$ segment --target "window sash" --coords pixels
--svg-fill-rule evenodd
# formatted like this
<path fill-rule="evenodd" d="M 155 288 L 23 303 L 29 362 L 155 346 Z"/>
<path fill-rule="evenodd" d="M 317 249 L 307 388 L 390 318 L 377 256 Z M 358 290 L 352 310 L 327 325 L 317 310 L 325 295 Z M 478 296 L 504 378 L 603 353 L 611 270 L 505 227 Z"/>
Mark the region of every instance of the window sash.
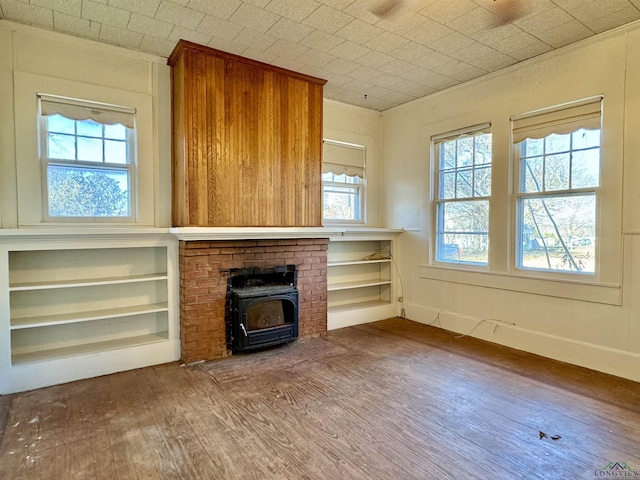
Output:
<path fill-rule="evenodd" d="M 363 195 L 363 183 L 353 183 L 335 182 L 323 181 L 323 219 L 332 222 L 336 222 L 363 223 L 363 214 L 364 208 L 362 195 Z M 349 219 L 344 219 L 325 216 L 324 201 L 324 196 L 328 193 L 353 195 L 354 199 L 354 214 L 355 218 Z M 347 190 L 347 192 L 333 191 L 330 189 L 333 188 Z"/>

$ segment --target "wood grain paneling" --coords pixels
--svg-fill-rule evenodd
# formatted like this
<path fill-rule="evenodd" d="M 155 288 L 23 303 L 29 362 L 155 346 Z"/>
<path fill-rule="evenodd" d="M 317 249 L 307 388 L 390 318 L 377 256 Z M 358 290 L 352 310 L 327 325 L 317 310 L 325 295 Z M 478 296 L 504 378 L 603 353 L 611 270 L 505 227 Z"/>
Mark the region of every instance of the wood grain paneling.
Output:
<path fill-rule="evenodd" d="M 172 68 L 173 101 L 173 226 L 320 226 L 322 219 L 321 156 L 322 136 L 322 89 L 325 81 L 180 40 L 168 61 Z"/>

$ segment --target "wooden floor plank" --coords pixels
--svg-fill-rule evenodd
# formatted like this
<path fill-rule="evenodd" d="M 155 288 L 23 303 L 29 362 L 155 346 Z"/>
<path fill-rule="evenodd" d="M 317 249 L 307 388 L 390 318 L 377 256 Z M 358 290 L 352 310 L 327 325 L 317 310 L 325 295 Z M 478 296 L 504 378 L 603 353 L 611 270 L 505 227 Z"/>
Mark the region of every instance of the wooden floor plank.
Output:
<path fill-rule="evenodd" d="M 221 362 L 189 367 L 168 364 L 17 394 L 0 398 L 0 478 L 23 479 L 222 479 L 226 480 L 371 479 L 523 479 L 594 478 L 594 473 L 610 462 L 623 462 L 640 470 L 640 384 L 396 318 L 332 332 L 306 345 L 302 342 L 259 356 L 234 356 Z"/>

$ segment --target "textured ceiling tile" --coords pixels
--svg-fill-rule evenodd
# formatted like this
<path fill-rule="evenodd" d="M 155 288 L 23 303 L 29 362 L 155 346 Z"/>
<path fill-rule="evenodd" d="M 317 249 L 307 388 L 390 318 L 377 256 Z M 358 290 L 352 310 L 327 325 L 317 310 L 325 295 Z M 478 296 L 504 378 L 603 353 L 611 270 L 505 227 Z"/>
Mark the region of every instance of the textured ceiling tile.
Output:
<path fill-rule="evenodd" d="M 468 60 L 467 63 L 486 71 L 495 71 L 517 63 L 519 60 L 510 56 L 494 50 L 490 51 L 492 52 L 484 55 L 480 55 Z"/>
<path fill-rule="evenodd" d="M 4 18 L 14 21 L 30 25 L 34 25 L 43 26 L 49 28 L 53 28 L 53 13 L 51 9 L 41 7 L 24 3 L 22 1 L 12 0 L 3 0 L 0 4 L 0 13 L 2 13 Z"/>
<path fill-rule="evenodd" d="M 431 51 L 431 52 L 416 59 L 411 62 L 416 65 L 429 70 L 433 70 L 437 69 L 442 65 L 448 63 L 453 59 L 450 56 L 436 51 Z"/>
<path fill-rule="evenodd" d="M 248 58 L 268 64 L 270 64 L 277 59 L 276 55 L 264 51 L 258 50 L 251 48 L 247 48 L 242 52 L 242 56 Z"/>
<path fill-rule="evenodd" d="M 449 28 L 434 21 L 427 19 L 425 23 L 418 27 L 408 32 L 405 36 L 410 39 L 418 43 L 431 48 L 432 43 L 441 39 L 454 32 L 454 31 Z"/>
<path fill-rule="evenodd" d="M 231 42 L 227 40 L 219 38 L 214 36 L 207 46 L 222 51 L 238 55 L 242 55 L 246 48 L 247 47 L 240 43 Z M 248 30 L 246 28 L 243 32 Z M 272 40 L 275 41 L 275 39 Z"/>
<path fill-rule="evenodd" d="M 393 51 L 390 54 L 396 58 L 410 62 L 426 56 L 435 51 L 434 50 L 414 42 L 410 42 L 404 45 Z"/>
<path fill-rule="evenodd" d="M 385 53 L 389 53 L 409 43 L 410 41 L 404 37 L 388 31 L 383 31 L 382 33 L 364 43 L 364 45 L 374 50 Z"/>
<path fill-rule="evenodd" d="M 501 54 L 492 48 L 476 42 L 467 46 L 467 47 L 457 51 L 451 53 L 450 56 L 458 60 L 465 61 L 463 62 L 471 63 L 474 59 L 494 54 Z"/>
<path fill-rule="evenodd" d="M 574 19 L 573 20 L 560 26 L 537 33 L 536 37 L 555 48 L 558 48 L 586 38 L 593 35 L 593 31 L 588 28 L 580 22 Z"/>
<path fill-rule="evenodd" d="M 309 49 L 307 47 L 284 40 L 278 39 L 275 43 L 265 50 L 269 54 L 274 54 L 281 58 L 289 59 L 293 60 L 307 52 Z"/>
<path fill-rule="evenodd" d="M 276 23 L 281 17 L 270 12 L 265 11 L 264 9 L 243 3 L 234 13 L 229 20 L 233 22 L 256 31 L 264 33 Z"/>
<path fill-rule="evenodd" d="M 263 8 L 267 6 L 271 0 L 242 0 L 245 2 L 253 5 L 254 6 L 261 8 Z"/>
<path fill-rule="evenodd" d="M 395 58 L 380 52 L 372 51 L 358 58 L 357 61 L 360 64 L 372 68 L 379 68 L 388 63 L 395 60 Z"/>
<path fill-rule="evenodd" d="M 55 11 L 57 12 L 53 12 L 53 24 L 55 29 L 60 31 L 87 38 L 98 38 L 100 31 L 101 24 L 88 20 Z"/>
<path fill-rule="evenodd" d="M 487 9 L 481 7 L 477 7 L 469 11 L 447 24 L 447 26 L 459 32 L 469 36 L 476 32 L 494 27 L 498 22 L 498 17 Z"/>
<path fill-rule="evenodd" d="M 441 90 L 461 83 L 457 80 L 435 72 L 431 72 L 430 74 L 421 78 L 419 82 L 420 83 L 437 90 Z"/>
<path fill-rule="evenodd" d="M 333 8 L 323 5 L 322 5 L 302 21 L 303 23 L 319 30 L 329 33 L 335 33 L 335 32 L 349 23 L 354 19 L 353 17 Z"/>
<path fill-rule="evenodd" d="M 320 3 L 314 0 L 273 0 L 264 8 L 271 12 L 292 20 L 300 22 L 304 19 L 320 6 Z"/>
<path fill-rule="evenodd" d="M 155 15 L 162 0 L 137 0 L 133 1 L 129 0 L 109 0 L 108 3 L 111 6 L 124 9 L 128 9 L 134 12 L 151 17 L 155 17 Z"/>
<path fill-rule="evenodd" d="M 354 19 L 354 20 L 342 28 L 335 32 L 336 35 L 357 43 L 363 43 L 381 34 L 383 30 L 358 19 Z"/>
<path fill-rule="evenodd" d="M 213 36 L 209 34 L 198 31 L 195 31 L 178 26 L 175 26 L 170 34 L 168 38 L 174 44 L 178 42 L 178 40 L 183 39 L 195 43 L 202 45 L 207 45 L 211 40 Z"/>
<path fill-rule="evenodd" d="M 444 75 L 460 81 L 467 81 L 483 75 L 487 73 L 486 71 L 462 61 L 456 60 L 455 59 L 441 66 L 438 70 Z"/>
<path fill-rule="evenodd" d="M 101 27 L 99 38 L 110 43 L 121 46 L 138 49 L 142 40 L 143 35 L 139 33 L 130 31 L 109 25 L 103 24 Z"/>
<path fill-rule="evenodd" d="M 250 29 L 245 28 L 237 35 L 234 41 L 241 45 L 259 50 L 265 50 L 276 42 L 276 38 L 264 34 Z"/>
<path fill-rule="evenodd" d="M 132 13 L 127 27 L 129 30 L 162 39 L 167 39 L 173 29 L 174 25 L 170 23 L 165 22 L 136 13 Z"/>
<path fill-rule="evenodd" d="M 423 15 L 442 24 L 450 22 L 476 8 L 478 5 L 471 0 L 448 0 L 444 2 L 434 2 L 418 12 Z"/>
<path fill-rule="evenodd" d="M 639 19 L 640 17 L 640 12 L 634 6 L 630 6 L 623 9 L 589 23 L 588 27 L 597 33 L 600 33 Z"/>
<path fill-rule="evenodd" d="M 333 88 L 340 87 L 354 79 L 345 75 L 333 74 L 328 75 L 324 75 L 324 78 L 327 79 L 329 85 Z"/>
<path fill-rule="evenodd" d="M 82 4 L 82 0 L 30 0 L 29 4 L 33 5 L 51 9 L 55 12 L 59 12 L 67 14 L 76 17 L 80 17 Z"/>
<path fill-rule="evenodd" d="M 348 60 L 355 60 L 366 54 L 370 52 L 368 48 L 347 40 L 330 50 L 329 53 L 333 54 L 341 58 Z"/>
<path fill-rule="evenodd" d="M 310 34 L 299 42 L 300 44 L 320 51 L 327 52 L 345 41 L 343 38 L 318 30 L 313 30 Z"/>
<path fill-rule="evenodd" d="M 551 47 L 528 33 L 521 31 L 520 32 L 495 44 L 495 49 L 520 60 L 523 60 L 546 52 L 551 50 Z"/>
<path fill-rule="evenodd" d="M 359 65 L 353 62 L 341 58 L 337 58 L 325 64 L 325 68 L 329 71 L 335 73 L 335 74 L 346 75 L 358 68 Z"/>
<path fill-rule="evenodd" d="M 89 0 L 83 0 L 82 14 L 82 18 L 98 22 L 123 29 L 126 29 L 131 14 L 129 11 L 105 5 Z M 101 35 L 101 36 L 102 39 L 107 39 Z"/>
<path fill-rule="evenodd" d="M 318 67 L 322 67 L 332 61 L 336 59 L 336 57 L 327 53 L 316 50 L 310 49 L 303 54 L 299 57 L 295 59 L 307 65 L 310 65 Z"/>
<path fill-rule="evenodd" d="M 157 55 L 165 56 L 169 56 L 175 46 L 175 42 L 168 40 L 155 37 L 148 35 L 144 35 L 139 47 L 141 50 L 156 54 Z"/>
<path fill-rule="evenodd" d="M 348 6 L 344 8 L 343 12 L 350 14 L 352 16 L 370 24 L 374 24 L 381 20 L 381 17 L 375 13 L 379 4 L 386 4 L 388 0 L 356 0 Z"/>
<path fill-rule="evenodd" d="M 406 80 L 400 78 L 394 75 L 386 73 L 371 79 L 371 83 L 378 86 L 382 86 L 387 88 L 391 88 L 399 82 L 406 82 Z"/>
<path fill-rule="evenodd" d="M 278 38 L 297 43 L 314 31 L 312 28 L 306 25 L 298 23 L 286 18 L 280 18 L 266 33 Z"/>
<path fill-rule="evenodd" d="M 210 0 L 190 0 L 187 6 L 192 9 L 226 20 L 227 20 L 231 17 L 241 4 L 241 0 L 217 0 L 213 2 Z"/>
<path fill-rule="evenodd" d="M 420 26 L 427 22 L 427 18 L 405 7 L 400 7 L 400 8 L 378 22 L 376 24 L 378 27 L 400 35 L 403 35 Z"/>
<path fill-rule="evenodd" d="M 374 77 L 382 75 L 382 72 L 365 66 L 361 66 L 350 72 L 349 71 L 349 76 L 355 79 L 370 82 Z"/>
<path fill-rule="evenodd" d="M 391 75 L 400 76 L 402 72 L 408 72 L 419 67 L 403 60 L 396 60 L 379 68 L 383 72 Z"/>
<path fill-rule="evenodd" d="M 336 9 L 341 10 L 345 8 L 354 2 L 356 0 L 317 0 L 321 3 L 325 5 Z"/>
<path fill-rule="evenodd" d="M 163 0 L 160 5 L 156 14 L 156 18 L 179 25 L 188 29 L 195 30 L 205 16 L 204 13 L 188 8 L 181 6 L 166 0 Z"/>
<path fill-rule="evenodd" d="M 590 23 L 615 13 L 630 6 L 628 0 L 592 0 L 588 2 L 585 0 L 585 3 L 578 8 L 573 9 L 569 13 L 575 17 L 575 18 L 589 26 Z"/>
<path fill-rule="evenodd" d="M 475 42 L 470 38 L 457 32 L 453 32 L 444 37 L 431 43 L 429 48 L 447 54 L 466 48 Z"/>
<path fill-rule="evenodd" d="M 504 41 L 504 40 L 519 34 L 522 30 L 512 25 L 504 25 L 499 27 L 482 29 L 470 35 L 470 37 L 484 44 L 492 47 Z"/>
<path fill-rule="evenodd" d="M 196 31 L 213 36 L 231 41 L 237 37 L 244 28 L 239 25 L 207 14 L 198 26 Z"/>
<path fill-rule="evenodd" d="M 525 20 L 516 22 L 516 25 L 520 28 L 534 35 L 539 32 L 547 30 L 569 22 L 574 19 L 570 14 L 560 8 L 555 7 L 537 15 L 530 17 Z"/>
<path fill-rule="evenodd" d="M 270 64 L 292 71 L 303 72 L 304 69 L 302 65 L 292 59 L 283 57 L 279 57 Z"/>

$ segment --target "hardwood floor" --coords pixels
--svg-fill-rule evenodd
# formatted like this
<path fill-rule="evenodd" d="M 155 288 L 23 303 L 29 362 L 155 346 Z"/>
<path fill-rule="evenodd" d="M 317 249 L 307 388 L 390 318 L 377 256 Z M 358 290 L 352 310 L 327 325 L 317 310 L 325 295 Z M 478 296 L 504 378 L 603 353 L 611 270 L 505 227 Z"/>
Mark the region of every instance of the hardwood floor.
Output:
<path fill-rule="evenodd" d="M 170 364 L 112 375 L 0 398 L 0 479 L 375 479 L 595 479 L 611 461 L 640 471 L 640 384 L 450 333 L 401 319 L 392 319 L 331 332 L 325 338 L 298 342 L 276 350 L 189 367 Z M 640 478 L 628 469 L 624 478 Z"/>

